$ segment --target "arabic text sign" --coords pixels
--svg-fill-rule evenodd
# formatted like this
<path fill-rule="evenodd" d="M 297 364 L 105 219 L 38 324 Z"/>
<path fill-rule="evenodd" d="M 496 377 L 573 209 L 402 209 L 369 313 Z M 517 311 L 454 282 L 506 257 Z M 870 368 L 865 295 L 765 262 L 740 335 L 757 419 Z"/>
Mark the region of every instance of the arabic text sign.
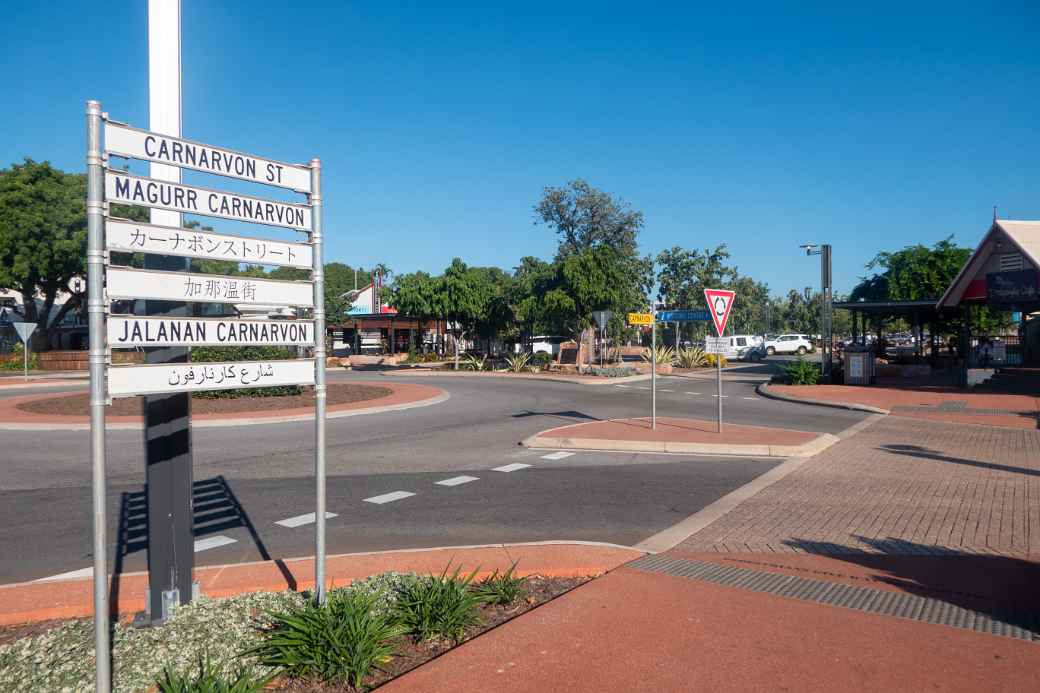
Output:
<path fill-rule="evenodd" d="M 107 201 L 166 209 L 187 213 L 290 228 L 307 231 L 311 229 L 311 210 L 309 206 L 285 203 L 242 195 L 206 189 L 177 183 L 129 175 L 108 169 L 105 173 L 105 195 Z"/>
<path fill-rule="evenodd" d="M 706 321 L 711 320 L 710 314 L 705 310 L 672 310 L 670 311 L 658 311 L 657 316 L 657 322 L 675 322 Z"/>
<path fill-rule="evenodd" d="M 311 192 L 311 174 L 309 168 L 253 156 L 218 147 L 198 143 L 106 121 L 104 125 L 105 151 L 138 159 L 157 162 L 291 189 L 307 193 Z"/>
<path fill-rule="evenodd" d="M 651 325 L 653 322 L 653 316 L 649 313 L 627 313 L 627 321 L 629 325 Z"/>
<path fill-rule="evenodd" d="M 170 318 L 123 316 L 110 316 L 107 322 L 108 345 L 113 348 L 127 348 L 141 346 L 217 345 L 281 345 L 314 346 L 313 323 L 309 321 L 283 320 L 244 320 L 209 318 Z"/>
<path fill-rule="evenodd" d="M 313 385 L 315 375 L 314 359 L 255 362 L 233 362 L 131 366 L 113 366 L 108 369 L 108 392 L 110 397 L 123 397 L 147 394 L 161 394 L 202 390 L 213 390 L 292 385 Z"/>
<path fill-rule="evenodd" d="M 137 223 L 125 220 L 111 219 L 106 225 L 106 249 L 125 252 L 136 252 L 222 260 L 252 264 L 275 265 L 310 269 L 312 265 L 312 250 L 310 245 L 212 233 L 187 229 Z"/>
<path fill-rule="evenodd" d="M 313 307 L 313 283 L 300 281 L 296 282 L 216 275 L 129 269 L 120 267 L 110 267 L 107 272 L 107 292 L 109 299 L 146 299 L 264 305 Z"/>

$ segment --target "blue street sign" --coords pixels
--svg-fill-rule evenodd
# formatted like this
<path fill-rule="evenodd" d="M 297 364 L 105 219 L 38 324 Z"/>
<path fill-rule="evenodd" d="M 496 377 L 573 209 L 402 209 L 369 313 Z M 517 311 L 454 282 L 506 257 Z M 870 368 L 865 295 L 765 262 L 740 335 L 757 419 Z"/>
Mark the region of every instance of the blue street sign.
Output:
<path fill-rule="evenodd" d="M 711 320 L 711 316 L 707 310 L 674 310 L 670 311 L 659 311 L 656 315 L 658 322 L 677 322 L 700 321 L 707 321 Z"/>

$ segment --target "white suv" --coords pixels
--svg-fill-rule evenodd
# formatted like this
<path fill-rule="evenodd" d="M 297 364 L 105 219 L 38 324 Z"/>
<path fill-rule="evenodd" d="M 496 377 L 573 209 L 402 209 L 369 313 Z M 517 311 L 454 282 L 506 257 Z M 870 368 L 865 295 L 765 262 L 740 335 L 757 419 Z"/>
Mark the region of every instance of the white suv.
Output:
<path fill-rule="evenodd" d="M 765 341 L 765 348 L 767 355 L 772 355 L 780 353 L 796 353 L 800 355 L 813 351 L 814 348 L 811 340 L 807 335 L 797 334 L 785 334 L 769 340 Z"/>

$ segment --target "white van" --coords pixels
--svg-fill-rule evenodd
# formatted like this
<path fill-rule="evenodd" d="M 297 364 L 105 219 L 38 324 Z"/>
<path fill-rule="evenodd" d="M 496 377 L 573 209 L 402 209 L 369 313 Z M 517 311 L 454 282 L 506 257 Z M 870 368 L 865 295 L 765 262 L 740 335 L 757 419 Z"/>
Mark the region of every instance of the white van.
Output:
<path fill-rule="evenodd" d="M 555 358 L 560 353 L 560 345 L 564 342 L 569 341 L 573 338 L 565 336 L 547 336 L 544 335 L 531 337 L 530 342 L 530 350 L 533 355 L 542 352 L 549 354 Z M 515 348 L 517 353 L 523 351 L 523 344 L 517 344 Z"/>

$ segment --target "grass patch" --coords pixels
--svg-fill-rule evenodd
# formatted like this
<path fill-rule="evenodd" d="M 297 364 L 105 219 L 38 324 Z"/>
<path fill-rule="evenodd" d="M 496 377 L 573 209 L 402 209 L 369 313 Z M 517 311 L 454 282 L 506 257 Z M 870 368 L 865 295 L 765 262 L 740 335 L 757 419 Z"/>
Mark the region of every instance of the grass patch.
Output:
<path fill-rule="evenodd" d="M 515 561 L 506 572 L 500 574 L 497 568 L 493 573 L 480 581 L 473 587 L 474 591 L 483 598 L 486 603 L 500 605 L 511 604 L 525 597 L 524 579 L 515 576 L 516 565 Z"/>
<path fill-rule="evenodd" d="M 447 569 L 439 576 L 418 576 L 404 583 L 398 594 L 395 616 L 408 633 L 420 642 L 442 638 L 455 642 L 461 641 L 468 627 L 478 624 L 480 620 L 479 608 L 487 599 L 471 587 L 476 572 L 460 578 L 458 568 L 448 577 Z"/>

